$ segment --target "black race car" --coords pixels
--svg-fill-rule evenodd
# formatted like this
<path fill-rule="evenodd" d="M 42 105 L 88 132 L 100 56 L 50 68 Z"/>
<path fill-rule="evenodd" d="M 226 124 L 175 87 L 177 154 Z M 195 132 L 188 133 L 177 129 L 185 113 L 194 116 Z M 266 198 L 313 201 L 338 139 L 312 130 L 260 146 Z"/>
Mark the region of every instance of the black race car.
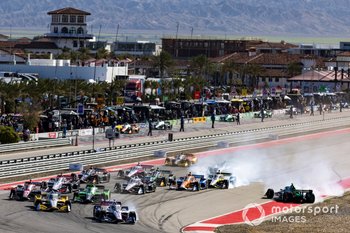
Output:
<path fill-rule="evenodd" d="M 266 193 L 265 194 L 266 198 L 270 199 L 274 199 L 277 201 L 286 202 L 286 203 L 290 202 L 295 203 L 314 203 L 315 201 L 315 196 L 313 192 L 313 190 L 309 190 L 295 189 L 294 185 L 292 183 L 290 186 L 286 186 L 284 189 L 280 189 L 280 191 L 275 193 L 273 189 L 268 189 Z"/>

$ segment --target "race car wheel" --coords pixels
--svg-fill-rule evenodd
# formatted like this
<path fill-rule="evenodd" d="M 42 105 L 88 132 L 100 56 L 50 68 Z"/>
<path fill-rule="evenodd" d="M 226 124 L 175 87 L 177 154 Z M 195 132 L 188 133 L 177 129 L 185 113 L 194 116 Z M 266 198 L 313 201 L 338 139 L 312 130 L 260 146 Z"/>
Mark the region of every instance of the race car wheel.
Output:
<path fill-rule="evenodd" d="M 66 212 L 71 212 L 71 203 L 70 202 L 66 202 L 67 207 Z"/>
<path fill-rule="evenodd" d="M 10 192 L 9 199 L 12 200 L 14 199 L 14 191 L 12 189 Z"/>
<path fill-rule="evenodd" d="M 266 197 L 269 199 L 272 199 L 274 196 L 274 190 L 272 189 L 268 189 L 266 193 Z"/>
<path fill-rule="evenodd" d="M 199 191 L 199 183 L 195 183 L 193 189 L 193 191 Z"/>
<path fill-rule="evenodd" d="M 120 183 L 116 183 L 114 187 L 114 192 L 119 193 L 121 193 L 122 189 L 121 191 L 121 184 Z"/>
<path fill-rule="evenodd" d="M 129 220 L 130 218 L 129 223 L 131 224 L 135 224 L 136 222 L 136 213 L 134 212 L 130 212 L 129 215 Z"/>
<path fill-rule="evenodd" d="M 313 193 L 309 192 L 307 194 L 306 192 L 305 199 L 306 203 L 314 203 L 315 201 L 315 195 Z"/>
<path fill-rule="evenodd" d="M 38 202 L 35 202 L 34 207 L 35 212 L 36 211 L 40 211 L 40 201 L 36 201 Z"/>
<path fill-rule="evenodd" d="M 293 198 L 292 193 L 286 192 L 284 193 L 283 194 L 283 200 L 282 198 L 283 202 L 292 202 Z"/>
<path fill-rule="evenodd" d="M 141 195 L 145 194 L 144 186 L 140 186 L 138 192 L 138 194 L 142 194 Z"/>

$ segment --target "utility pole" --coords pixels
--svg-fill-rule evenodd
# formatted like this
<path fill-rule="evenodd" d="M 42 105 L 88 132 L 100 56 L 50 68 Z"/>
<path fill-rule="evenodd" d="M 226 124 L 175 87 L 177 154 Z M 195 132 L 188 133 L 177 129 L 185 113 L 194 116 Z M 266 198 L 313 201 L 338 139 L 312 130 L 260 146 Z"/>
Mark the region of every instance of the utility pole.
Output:
<path fill-rule="evenodd" d="M 118 23 L 117 27 L 115 41 L 115 46 L 114 50 L 115 52 L 117 48 L 118 50 L 118 37 L 119 29 L 119 25 Z"/>

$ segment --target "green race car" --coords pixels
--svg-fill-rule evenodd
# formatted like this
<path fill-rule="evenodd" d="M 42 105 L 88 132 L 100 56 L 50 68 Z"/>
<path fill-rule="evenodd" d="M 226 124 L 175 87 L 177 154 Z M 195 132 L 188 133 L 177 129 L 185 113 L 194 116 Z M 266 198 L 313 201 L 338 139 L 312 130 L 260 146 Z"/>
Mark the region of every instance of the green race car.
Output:
<path fill-rule="evenodd" d="M 73 198 L 73 202 L 88 203 L 98 203 L 102 201 L 103 200 L 109 200 L 110 198 L 110 190 L 106 189 L 105 190 L 105 186 L 90 184 L 89 184 L 83 189 L 79 189 L 78 191 L 74 192 Z"/>

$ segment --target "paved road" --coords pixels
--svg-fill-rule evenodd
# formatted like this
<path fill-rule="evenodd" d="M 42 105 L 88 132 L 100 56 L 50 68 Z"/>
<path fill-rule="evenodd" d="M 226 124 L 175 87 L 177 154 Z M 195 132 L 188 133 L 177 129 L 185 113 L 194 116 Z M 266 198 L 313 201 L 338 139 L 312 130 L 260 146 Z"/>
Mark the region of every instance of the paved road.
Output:
<path fill-rule="evenodd" d="M 191 168 L 194 172 L 203 169 L 208 165 L 214 165 L 226 160 L 226 169 L 235 173 L 239 182 L 242 186 L 227 190 L 204 190 L 196 193 L 167 190 L 167 188 L 159 188 L 156 192 L 142 196 L 122 194 L 113 194 L 112 197 L 134 207 L 139 214 L 140 220 L 135 226 L 121 224 L 117 225 L 94 222 L 91 218 L 92 212 L 92 205 L 73 204 L 73 213 L 68 214 L 35 212 L 31 209 L 32 203 L 11 201 L 7 201 L 7 193 L 1 192 L 0 197 L 0 232 L 51 232 L 83 233 L 104 232 L 179 232 L 180 228 L 191 223 L 239 209 L 252 202 L 259 203 L 267 200 L 261 199 L 266 187 L 280 188 L 293 182 L 296 187 L 305 188 L 317 188 L 316 194 L 333 194 L 341 192 L 337 186 L 330 186 L 333 181 L 350 176 L 349 166 L 350 160 L 348 153 L 350 149 L 350 129 L 332 131 L 320 133 L 309 136 L 303 136 L 287 139 L 271 141 L 249 146 L 244 146 L 213 152 L 204 152 L 203 155 L 212 155 L 200 159 L 197 165 Z M 174 168 L 175 173 L 179 175 L 188 172 L 184 169 Z M 108 187 L 112 187 L 115 180 L 114 174 Z"/>

